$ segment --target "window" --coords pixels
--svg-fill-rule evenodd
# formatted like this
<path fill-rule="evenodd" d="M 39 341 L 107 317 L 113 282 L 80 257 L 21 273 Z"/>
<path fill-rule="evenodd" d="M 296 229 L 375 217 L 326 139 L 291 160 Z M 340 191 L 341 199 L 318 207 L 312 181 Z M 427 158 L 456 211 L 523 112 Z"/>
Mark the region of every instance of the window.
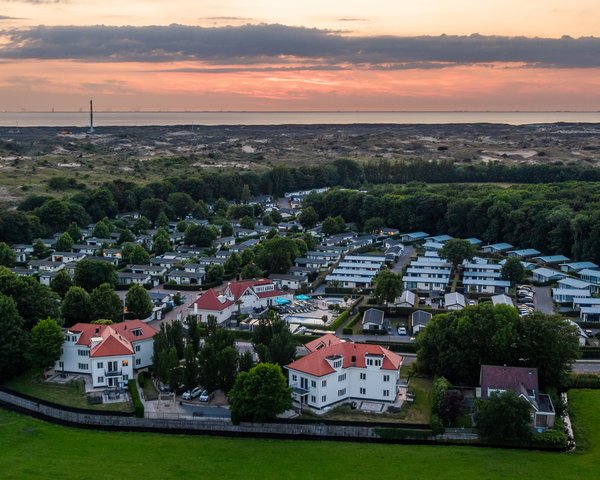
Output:
<path fill-rule="evenodd" d="M 365 395 L 366 393 L 366 389 L 364 388 L 360 388 L 360 393 L 361 395 Z"/>
<path fill-rule="evenodd" d="M 322 382 L 322 387 L 326 387 L 327 386 L 327 382 L 328 381 L 324 380 Z"/>
<path fill-rule="evenodd" d="M 297 381 L 297 375 L 293 374 L 295 375 L 292 375 L 292 379 L 293 381 Z"/>
<path fill-rule="evenodd" d="M 338 382 L 341 382 L 346 380 L 346 373 L 339 375 L 338 378 Z"/>
<path fill-rule="evenodd" d="M 316 381 L 312 380 L 314 381 L 311 381 L 311 386 L 312 388 L 316 388 Z"/>
<path fill-rule="evenodd" d="M 123 376 L 123 381 L 128 381 L 128 375 L 126 374 L 124 375 Z"/>
<path fill-rule="evenodd" d="M 122 362 L 122 366 L 128 366 L 128 360 L 123 360 Z"/>
<path fill-rule="evenodd" d="M 345 388 L 343 389 L 338 390 L 338 396 L 342 396 L 346 394 L 346 390 Z"/>
<path fill-rule="evenodd" d="M 383 381 L 385 382 L 389 382 L 390 380 L 390 376 L 388 375 L 384 375 L 383 377 Z"/>
<path fill-rule="evenodd" d="M 366 373 L 360 373 L 360 380 L 366 380 Z"/>
<path fill-rule="evenodd" d="M 314 403 L 312 404 L 316 403 L 316 396 L 312 395 L 310 398 L 311 403 Z"/>
<path fill-rule="evenodd" d="M 327 399 L 326 395 L 323 395 L 322 398 L 322 403 L 326 402 L 326 397 Z"/>
<path fill-rule="evenodd" d="M 342 365 L 342 360 L 338 360 L 334 362 L 334 368 L 336 368 L 336 369 L 341 367 Z"/>
<path fill-rule="evenodd" d="M 383 390 L 383 396 L 386 397 L 390 396 L 390 391 L 388 390 Z"/>
<path fill-rule="evenodd" d="M 104 383 L 104 378 L 100 376 L 101 377 L 97 377 L 97 383 Z"/>
<path fill-rule="evenodd" d="M 136 365 L 140 365 L 141 363 L 141 359 L 136 359 Z"/>
<path fill-rule="evenodd" d="M 64 363 L 63 361 L 59 361 L 59 368 L 64 369 Z"/>
<path fill-rule="evenodd" d="M 78 369 L 83 370 L 88 370 L 88 364 L 83 363 L 79 363 L 78 365 Z"/>
<path fill-rule="evenodd" d="M 141 329 L 133 329 L 135 330 L 131 330 L 132 334 L 137 337 L 142 336 L 142 332 L 143 333 Z"/>
<path fill-rule="evenodd" d="M 97 362 L 96 366 L 98 369 L 102 369 L 103 367 L 103 362 Z"/>
<path fill-rule="evenodd" d="M 140 345 L 136 345 L 135 347 L 135 351 L 138 352 L 142 351 L 141 350 L 141 346 Z"/>
<path fill-rule="evenodd" d="M 89 350 L 78 349 L 78 356 L 85 356 L 85 357 L 89 356 Z"/>

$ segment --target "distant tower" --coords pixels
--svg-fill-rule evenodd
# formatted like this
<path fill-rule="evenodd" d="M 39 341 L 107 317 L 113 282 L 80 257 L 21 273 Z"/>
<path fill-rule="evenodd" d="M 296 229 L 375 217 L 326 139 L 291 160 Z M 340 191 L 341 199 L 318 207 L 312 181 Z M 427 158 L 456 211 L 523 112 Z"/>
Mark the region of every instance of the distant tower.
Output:
<path fill-rule="evenodd" d="M 93 102 L 94 101 L 90 100 L 90 122 L 88 134 L 89 133 L 91 134 L 94 133 L 93 116 Z"/>

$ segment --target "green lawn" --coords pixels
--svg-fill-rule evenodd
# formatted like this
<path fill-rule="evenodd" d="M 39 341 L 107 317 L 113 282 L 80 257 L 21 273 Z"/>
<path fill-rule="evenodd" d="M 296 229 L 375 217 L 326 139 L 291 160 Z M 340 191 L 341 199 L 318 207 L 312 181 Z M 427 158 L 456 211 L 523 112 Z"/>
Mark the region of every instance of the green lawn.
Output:
<path fill-rule="evenodd" d="M 247 479 L 374 479 L 409 477 L 413 479 L 560 479 L 597 479 L 600 463 L 600 391 L 580 390 L 571 392 L 570 402 L 582 451 L 570 454 L 468 447 L 383 445 L 324 442 L 244 439 L 139 433 L 116 433 L 74 429 L 58 426 L 0 409 L 0 474 L 3 480 L 20 479 L 86 479 L 91 477 L 99 479 L 141 478 L 145 480 L 174 478 Z"/>
<path fill-rule="evenodd" d="M 40 371 L 28 371 L 21 375 L 12 379 L 4 385 L 7 387 L 19 392 L 44 400 L 55 403 L 72 407 L 97 410 L 134 412 L 131 402 L 93 405 L 88 404 L 84 389 L 83 382 L 70 382 L 67 384 L 62 384 L 50 383 L 43 380 Z"/>

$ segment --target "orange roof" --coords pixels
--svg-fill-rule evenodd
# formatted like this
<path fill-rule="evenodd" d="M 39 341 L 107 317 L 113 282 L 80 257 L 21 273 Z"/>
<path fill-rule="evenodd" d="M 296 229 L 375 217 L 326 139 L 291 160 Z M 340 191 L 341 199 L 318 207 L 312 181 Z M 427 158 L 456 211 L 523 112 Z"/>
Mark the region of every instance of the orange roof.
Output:
<path fill-rule="evenodd" d="M 119 333 L 133 343 L 133 342 L 146 340 L 153 337 L 158 333 L 157 329 L 139 320 L 130 320 L 119 323 L 116 323 L 110 326 L 118 333 Z M 131 333 L 135 330 L 139 330 L 140 334 Z"/>
<path fill-rule="evenodd" d="M 314 351 L 288 365 L 286 368 L 319 377 L 330 374 L 335 372 L 327 359 L 328 357 L 343 356 L 343 368 L 346 369 L 351 367 L 360 368 L 366 368 L 366 356 L 378 356 L 383 357 L 381 369 L 386 370 L 398 370 L 402 363 L 403 358 L 387 349 L 378 345 L 351 343 L 353 342 L 340 342 Z"/>
<path fill-rule="evenodd" d="M 105 331 L 102 342 L 101 342 L 93 348 L 90 353 L 90 357 L 105 357 L 125 355 L 133 355 L 133 349 L 129 341 L 109 327 Z"/>
<path fill-rule="evenodd" d="M 221 299 L 219 299 L 220 294 L 214 289 L 209 289 L 194 302 L 193 302 L 191 306 L 192 308 L 195 304 L 199 310 L 215 310 L 220 311 L 224 310 L 235 303 L 221 295 Z"/>
<path fill-rule="evenodd" d="M 271 291 L 259 292 L 255 292 L 253 287 L 272 284 L 272 281 L 268 279 L 261 279 L 259 280 L 252 280 L 229 283 L 223 290 L 209 289 L 191 304 L 189 308 L 194 308 L 194 304 L 200 310 L 209 310 L 222 311 L 234 304 L 235 301 L 241 298 L 246 290 L 251 289 L 254 294 L 261 298 L 273 297 L 286 294 L 276 287 Z M 233 301 L 223 296 L 228 290 Z"/>
<path fill-rule="evenodd" d="M 332 345 L 334 345 L 345 342 L 340 339 L 333 334 L 328 333 L 304 345 L 306 349 L 310 352 L 316 351 L 316 350 Z"/>

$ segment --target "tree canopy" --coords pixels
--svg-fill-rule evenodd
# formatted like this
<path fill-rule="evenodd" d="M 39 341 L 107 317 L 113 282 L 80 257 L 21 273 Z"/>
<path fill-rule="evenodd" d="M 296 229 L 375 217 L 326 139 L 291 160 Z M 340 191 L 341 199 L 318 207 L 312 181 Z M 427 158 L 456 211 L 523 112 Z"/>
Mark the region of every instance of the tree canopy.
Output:
<path fill-rule="evenodd" d="M 540 386 L 560 388 L 566 384 L 571 364 L 579 355 L 578 336 L 575 328 L 559 316 L 549 316 L 537 312 L 522 319 L 513 307 L 504 305 L 492 306 L 489 302 L 459 311 L 436 315 L 432 318 L 423 332 L 417 337 L 418 359 L 419 368 L 428 373 L 445 377 L 455 384 L 472 386 L 478 384 L 481 364 L 533 367 L 538 368 Z"/>
<path fill-rule="evenodd" d="M 110 263 L 104 261 L 84 259 L 76 263 L 74 278 L 74 284 L 83 288 L 90 293 L 95 288 L 104 283 L 116 286 L 117 282 L 117 275 L 114 266 Z"/>
<path fill-rule="evenodd" d="M 462 264 L 463 260 L 471 260 L 474 256 L 476 252 L 476 247 L 467 240 L 459 239 L 451 239 L 444 244 L 439 253 L 440 257 L 445 258 L 456 267 Z"/>
<path fill-rule="evenodd" d="M 24 321 L 19 314 L 15 302 L 6 295 L 0 294 L 0 379 L 3 380 L 23 368 L 23 359 L 27 344 L 27 334 Z"/>
<path fill-rule="evenodd" d="M 531 435 L 531 406 L 523 399 L 517 396 L 512 390 L 508 390 L 499 394 L 495 394 L 488 398 L 477 402 L 476 420 L 478 429 L 483 438 L 498 442 L 513 442 L 522 443 L 528 440 Z"/>
<path fill-rule="evenodd" d="M 60 326 L 54 319 L 48 318 L 38 322 L 31 331 L 29 340 L 29 344 L 26 356 L 32 366 L 45 369 L 53 366 L 60 357 L 64 340 L 64 335 Z"/>
<path fill-rule="evenodd" d="M 127 292 L 125 299 L 125 305 L 129 315 L 139 319 L 146 319 L 152 313 L 153 305 L 149 295 L 146 289 L 140 285 L 134 283 Z"/>
<path fill-rule="evenodd" d="M 400 276 L 387 269 L 383 269 L 375 278 L 375 286 L 374 295 L 382 302 L 389 302 L 394 300 L 400 293 L 402 289 L 402 282 Z"/>

